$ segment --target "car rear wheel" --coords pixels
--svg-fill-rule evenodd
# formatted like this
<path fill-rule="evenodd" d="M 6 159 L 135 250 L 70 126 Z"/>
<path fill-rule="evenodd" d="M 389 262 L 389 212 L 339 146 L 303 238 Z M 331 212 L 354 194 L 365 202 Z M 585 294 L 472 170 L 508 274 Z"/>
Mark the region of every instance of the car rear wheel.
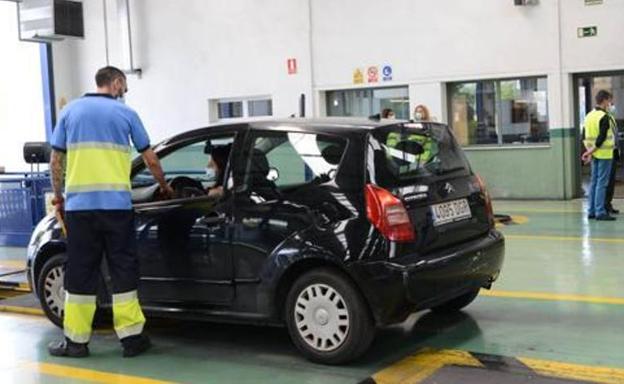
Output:
<path fill-rule="evenodd" d="M 456 312 L 462 309 L 472 303 L 479 294 L 480 288 L 478 288 L 471 291 L 438 306 L 431 308 L 431 311 L 438 313 L 451 313 Z"/>
<path fill-rule="evenodd" d="M 298 278 L 292 286 L 286 299 L 285 312 L 285 318 L 291 338 L 296 347 L 309 359 L 313 361 L 328 364 L 340 364 L 356 359 L 368 349 L 374 337 L 374 322 L 364 299 L 351 282 L 341 274 L 326 268 L 321 268 L 310 271 Z"/>
<path fill-rule="evenodd" d="M 62 328 L 63 320 L 63 312 L 65 295 L 64 288 L 65 265 L 67 258 L 66 254 L 58 254 L 46 261 L 39 275 L 37 287 L 39 300 L 42 308 L 47 317 L 56 325 Z"/>

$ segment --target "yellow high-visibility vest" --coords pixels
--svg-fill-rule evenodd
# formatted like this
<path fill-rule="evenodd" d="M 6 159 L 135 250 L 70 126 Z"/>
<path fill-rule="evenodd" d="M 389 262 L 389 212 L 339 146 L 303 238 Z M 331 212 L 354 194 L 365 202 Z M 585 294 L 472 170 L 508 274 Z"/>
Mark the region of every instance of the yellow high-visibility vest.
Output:
<path fill-rule="evenodd" d="M 595 147 L 595 143 L 600 131 L 600 121 L 607 113 L 604 111 L 598 109 L 594 109 L 585 117 L 585 145 L 588 147 Z M 615 146 L 615 140 L 614 136 L 615 124 L 614 119 L 609 118 L 610 126 L 605 140 L 600 147 L 593 153 L 593 157 L 597 159 L 613 159 L 613 150 Z"/>

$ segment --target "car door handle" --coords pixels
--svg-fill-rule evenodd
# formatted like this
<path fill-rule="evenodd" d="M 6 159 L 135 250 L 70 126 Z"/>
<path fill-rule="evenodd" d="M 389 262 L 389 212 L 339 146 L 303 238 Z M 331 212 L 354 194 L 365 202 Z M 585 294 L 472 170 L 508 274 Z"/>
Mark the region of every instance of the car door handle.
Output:
<path fill-rule="evenodd" d="M 205 216 L 200 219 L 200 223 L 207 226 L 213 226 L 227 223 L 228 222 L 228 218 L 226 214 L 221 214 L 206 216 Z"/>

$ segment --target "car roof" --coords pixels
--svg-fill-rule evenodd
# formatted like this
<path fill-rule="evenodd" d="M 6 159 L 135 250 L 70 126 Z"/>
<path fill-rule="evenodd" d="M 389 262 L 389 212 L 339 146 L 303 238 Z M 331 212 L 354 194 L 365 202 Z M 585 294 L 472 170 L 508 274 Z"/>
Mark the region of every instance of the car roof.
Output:
<path fill-rule="evenodd" d="M 343 134 L 347 132 L 352 133 L 364 133 L 376 128 L 403 123 L 410 123 L 406 120 L 395 120 L 368 118 L 340 117 L 328 117 L 326 118 L 297 118 L 275 119 L 215 124 L 207 127 L 192 130 L 181 133 L 165 140 L 160 144 L 170 144 L 175 142 L 184 141 L 218 131 L 226 133 L 229 130 L 249 129 L 256 130 L 276 130 L 297 129 L 308 131 Z M 441 124 L 434 122 L 427 122 L 427 124 Z"/>

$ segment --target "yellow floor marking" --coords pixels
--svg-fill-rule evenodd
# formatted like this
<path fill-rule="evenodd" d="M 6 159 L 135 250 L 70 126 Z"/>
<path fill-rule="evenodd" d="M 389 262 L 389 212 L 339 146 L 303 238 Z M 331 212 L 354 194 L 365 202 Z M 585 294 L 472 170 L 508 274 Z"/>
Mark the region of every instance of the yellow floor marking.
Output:
<path fill-rule="evenodd" d="M 571 209 L 567 210 L 563 209 L 535 208 L 505 208 L 497 209 L 495 208 L 494 210 L 496 214 L 504 214 L 508 212 L 515 213 L 513 212 L 520 213 L 584 213 L 584 211 L 575 209 Z"/>
<path fill-rule="evenodd" d="M 624 369 L 588 366 L 573 364 L 541 360 L 521 357 L 519 360 L 540 375 L 562 378 L 588 381 L 592 382 L 608 384 L 619 384 L 624 383 Z"/>
<path fill-rule="evenodd" d="M 0 260 L 0 267 L 9 268 L 14 268 L 25 269 L 26 267 L 26 261 L 24 260 L 6 259 L 4 260 Z"/>
<path fill-rule="evenodd" d="M 43 310 L 36 308 L 22 307 L 6 305 L 0 305 L 0 312 L 5 312 L 23 314 L 32 315 L 43 316 L 44 314 Z"/>
<path fill-rule="evenodd" d="M 68 378 L 100 383 L 113 383 L 136 384 L 159 384 L 172 383 L 169 382 L 141 377 L 93 370 L 48 363 L 27 363 L 26 365 L 42 374 L 60 377 L 64 378 Z"/>
<path fill-rule="evenodd" d="M 426 379 L 443 367 L 452 365 L 485 368 L 470 352 L 455 350 L 438 350 L 426 348 L 406 358 L 375 374 L 371 377 L 379 384 L 418 383 Z M 552 377 L 587 381 L 598 383 L 609 384 L 624 383 L 624 369 L 583 365 L 521 357 L 517 359 L 539 375 Z"/>
<path fill-rule="evenodd" d="M 417 383 L 429 377 L 439 369 L 447 365 L 458 365 L 465 366 L 482 367 L 482 364 L 469 353 L 464 351 L 454 350 L 441 350 L 439 351 L 427 348 L 418 352 L 417 354 L 412 355 L 373 375 L 373 378 L 377 384 L 386 384 Z"/>
<path fill-rule="evenodd" d="M 614 243 L 624 243 L 624 238 L 600 238 L 592 237 L 570 236 L 552 236 L 530 235 L 521 235 L 505 234 L 505 239 L 530 240 L 535 240 L 558 241 L 587 241 L 591 242 Z"/>
<path fill-rule="evenodd" d="M 0 289 L 0 299 L 12 298 L 13 297 L 24 295 L 26 293 L 13 289 Z"/>
<path fill-rule="evenodd" d="M 562 294 L 552 293 L 536 292 L 520 291 L 482 290 L 479 295 L 482 296 L 504 298 L 528 299 L 535 300 L 560 301 L 606 304 L 624 305 L 624 298 L 614 297 L 605 297 L 570 294 Z"/>

